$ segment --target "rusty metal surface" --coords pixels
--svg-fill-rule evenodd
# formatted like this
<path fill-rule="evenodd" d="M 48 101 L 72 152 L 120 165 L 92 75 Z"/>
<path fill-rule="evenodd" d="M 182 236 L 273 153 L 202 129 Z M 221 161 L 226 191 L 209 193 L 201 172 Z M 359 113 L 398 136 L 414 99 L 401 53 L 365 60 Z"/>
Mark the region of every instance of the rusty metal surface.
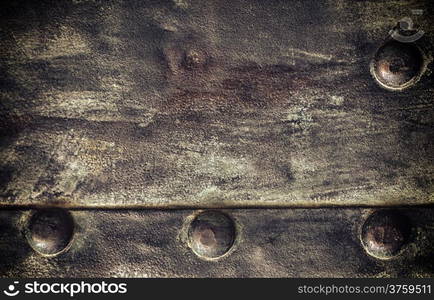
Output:
<path fill-rule="evenodd" d="M 211 207 L 393 205 L 433 204 L 434 200 L 433 100 L 432 50 L 433 44 L 433 1 L 122 1 L 10 1 L 1 4 L 0 17 L 1 38 L 0 57 L 1 78 L 0 103 L 0 201 L 2 205 L 30 205 L 53 204 L 71 207 Z M 417 73 L 417 83 L 402 91 L 392 91 L 381 87 L 369 71 L 377 50 L 390 40 L 389 32 L 401 17 L 409 15 L 425 33 L 415 44 L 421 50 L 422 64 L 402 67 Z M 396 75 L 393 85 L 413 74 Z M 412 16 L 411 9 L 420 9 L 424 14 Z"/>
<path fill-rule="evenodd" d="M 222 0 L 108 1 L 87 0 L 47 1 L 10 1 L 0 4 L 0 277 L 424 277 L 434 277 L 434 87 L 433 82 L 434 4 L 431 0 L 383 1 Z M 412 35 L 401 35 L 403 26 L 407 33 L 416 28 Z M 206 207 L 218 210 L 200 213 Z"/>
<path fill-rule="evenodd" d="M 187 234 L 192 221 L 199 211 L 183 210 L 84 210 L 70 211 L 75 223 L 75 233 L 68 251 L 53 257 L 46 257 L 33 250 L 27 241 L 25 235 L 29 211 L 4 210 L 0 212 L 0 277 L 72 277 L 76 276 L 105 277 L 317 277 L 434 277 L 434 263 L 432 257 L 434 234 L 434 210 L 425 208 L 397 210 L 401 215 L 408 219 L 410 233 L 405 245 L 397 255 L 390 259 L 377 259 L 366 252 L 361 242 L 362 226 L 374 210 L 368 209 L 343 209 L 268 209 L 224 210 L 225 215 L 232 219 L 236 227 L 235 241 L 231 249 L 218 259 L 209 259 L 196 255 L 188 241 Z"/>

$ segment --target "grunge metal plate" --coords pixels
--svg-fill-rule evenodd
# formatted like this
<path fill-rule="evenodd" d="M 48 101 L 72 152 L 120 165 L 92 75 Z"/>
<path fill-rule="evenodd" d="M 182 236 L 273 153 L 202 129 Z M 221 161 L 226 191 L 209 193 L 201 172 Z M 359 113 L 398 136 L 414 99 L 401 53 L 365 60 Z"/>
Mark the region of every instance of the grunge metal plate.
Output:
<path fill-rule="evenodd" d="M 432 46 L 433 42 L 433 1 L 175 1 L 12 1 L 3 3 L 0 10 L 1 42 L 0 53 L 1 81 L 0 200 L 3 205 L 26 205 L 57 204 L 70 207 L 212 207 L 394 205 L 433 204 L 434 186 Z M 391 32 L 403 17 L 409 17 L 422 36 L 412 44 L 417 48 L 407 65 L 397 66 L 389 79 L 392 89 L 385 88 L 371 72 L 372 64 L 378 50 L 392 40 Z"/>
<path fill-rule="evenodd" d="M 223 210 L 225 214 L 233 220 L 236 228 L 233 245 L 227 253 L 216 259 L 209 259 L 197 256 L 192 250 L 185 236 L 190 224 L 189 219 L 199 212 L 188 210 L 79 210 L 70 212 L 75 221 L 75 233 L 68 251 L 54 257 L 44 256 L 32 249 L 23 234 L 28 211 L 0 211 L 0 240 L 0 275 L 13 277 L 289 277 L 432 277 L 434 268 L 432 257 L 434 234 L 434 213 L 432 209 L 405 209 L 399 211 L 412 227 L 408 242 L 399 255 L 387 260 L 380 260 L 368 254 L 362 245 L 361 236 L 363 222 L 372 213 L 371 209 L 340 209 L 252 209 Z"/>
<path fill-rule="evenodd" d="M 145 0 L 116 0 L 22 1 L 2 1 L 0 14 L 0 277 L 432 277 L 434 268 L 434 87 L 433 83 L 434 7 L 433 0 L 382 1 L 314 0 Z"/>

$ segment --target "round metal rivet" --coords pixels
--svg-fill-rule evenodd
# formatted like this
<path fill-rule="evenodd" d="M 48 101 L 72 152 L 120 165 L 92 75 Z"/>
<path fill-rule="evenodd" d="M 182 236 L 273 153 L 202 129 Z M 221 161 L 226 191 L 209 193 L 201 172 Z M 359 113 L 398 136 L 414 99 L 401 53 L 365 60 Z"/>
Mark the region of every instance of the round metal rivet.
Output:
<path fill-rule="evenodd" d="M 41 209 L 32 214 L 29 219 L 26 232 L 26 237 L 31 247 L 36 251 L 41 254 L 50 256 L 59 254 L 68 248 L 72 240 L 74 232 L 74 222 L 70 213 L 62 209 Z"/>
<path fill-rule="evenodd" d="M 421 52 L 417 47 L 410 43 L 403 43 L 394 41 L 386 44 L 378 50 L 371 66 L 371 71 L 374 76 L 380 85 L 388 89 L 397 90 L 403 89 L 416 82 L 422 73 L 423 63 L 423 57 Z"/>
<path fill-rule="evenodd" d="M 191 222 L 188 234 L 189 244 L 195 254 L 201 257 L 210 258 L 217 258 L 228 252 L 233 245 L 235 240 L 236 231 L 234 221 L 224 214 L 216 211 L 208 211 L 200 214 Z"/>
<path fill-rule="evenodd" d="M 398 214 L 398 213 L 390 211 L 380 211 L 372 214 L 365 222 L 362 229 L 362 242 L 368 254 L 377 258 L 386 259 L 396 256 L 401 251 L 408 240 L 410 231 L 410 226 L 405 217 Z"/>
<path fill-rule="evenodd" d="M 189 70 L 197 69 L 201 68 L 205 66 L 207 62 L 207 57 L 206 53 L 200 50 L 195 50 L 189 49 L 191 50 L 186 51 L 183 62 L 186 69 L 191 69 Z"/>

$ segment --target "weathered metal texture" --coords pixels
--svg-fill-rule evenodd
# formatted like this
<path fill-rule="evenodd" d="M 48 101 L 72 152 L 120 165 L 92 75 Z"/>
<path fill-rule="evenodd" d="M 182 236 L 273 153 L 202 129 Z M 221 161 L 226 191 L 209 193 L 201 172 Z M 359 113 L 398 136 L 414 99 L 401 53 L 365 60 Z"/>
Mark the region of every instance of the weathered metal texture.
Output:
<path fill-rule="evenodd" d="M 225 215 L 232 219 L 236 228 L 235 242 L 231 249 L 219 259 L 208 259 L 196 255 L 189 246 L 187 235 L 192 221 L 199 211 L 183 210 L 79 210 L 70 212 L 75 221 L 75 234 L 68 250 L 54 257 L 46 257 L 32 249 L 26 239 L 26 227 L 30 211 L 4 210 L 0 212 L 0 277 L 73 277 L 77 276 L 144 277 L 301 277 L 434 277 L 433 247 L 434 235 L 434 210 L 426 208 L 397 210 L 407 219 L 410 230 L 409 237 L 402 249 L 395 257 L 385 260 L 370 256 L 364 249 L 361 240 L 363 223 L 374 211 L 370 209 L 268 209 L 224 210 Z"/>
<path fill-rule="evenodd" d="M 212 207 L 364 205 L 409 205 L 434 203 L 433 98 L 432 52 L 433 46 L 433 1 L 244 1 L 240 0 L 202 1 L 177 0 L 169 1 L 3 1 L 0 11 L 1 37 L 0 57 L 1 79 L 0 200 L 2 205 L 56 204 L 73 207 L 141 206 L 146 207 Z M 421 50 L 423 62 L 417 82 L 404 91 L 391 91 L 381 87 L 369 71 L 376 51 L 390 40 L 389 32 L 403 16 L 411 16 L 416 26 L 426 32 L 415 44 Z M 412 15 L 411 9 L 422 9 L 424 14 Z"/>

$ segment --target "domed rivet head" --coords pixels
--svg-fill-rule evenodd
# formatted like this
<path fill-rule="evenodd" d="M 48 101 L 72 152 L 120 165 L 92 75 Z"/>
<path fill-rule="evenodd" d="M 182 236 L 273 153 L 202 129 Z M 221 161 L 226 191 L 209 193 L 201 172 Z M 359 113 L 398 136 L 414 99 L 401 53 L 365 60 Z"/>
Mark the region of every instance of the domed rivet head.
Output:
<path fill-rule="evenodd" d="M 205 67 L 208 61 L 208 57 L 206 53 L 204 51 L 200 50 L 192 49 L 190 49 L 185 52 L 183 60 L 183 64 L 186 69 L 191 70 L 201 69 Z"/>
<path fill-rule="evenodd" d="M 43 255 L 52 256 L 59 254 L 67 249 L 71 243 L 74 232 L 74 222 L 70 213 L 62 209 L 41 209 L 33 213 L 29 218 L 26 231 L 26 237 L 31 247 L 37 252 Z"/>
<path fill-rule="evenodd" d="M 213 259 L 221 257 L 229 251 L 233 245 L 235 240 L 236 230 L 234 222 L 225 214 L 215 211 L 208 211 L 200 214 L 191 222 L 188 233 L 188 237 L 189 245 L 195 254 L 201 257 Z"/>
<path fill-rule="evenodd" d="M 414 45 L 410 43 L 403 43 L 395 41 L 392 41 L 381 47 L 377 52 L 371 64 L 371 72 L 379 84 L 383 87 L 392 90 L 401 90 L 407 88 L 418 80 L 422 72 L 423 66 L 423 57 L 421 51 Z"/>
<path fill-rule="evenodd" d="M 408 240 L 410 231 L 410 227 L 406 218 L 393 211 L 380 211 L 372 214 L 365 222 L 362 229 L 362 243 L 368 254 L 380 259 L 389 259 L 399 254 Z"/>

